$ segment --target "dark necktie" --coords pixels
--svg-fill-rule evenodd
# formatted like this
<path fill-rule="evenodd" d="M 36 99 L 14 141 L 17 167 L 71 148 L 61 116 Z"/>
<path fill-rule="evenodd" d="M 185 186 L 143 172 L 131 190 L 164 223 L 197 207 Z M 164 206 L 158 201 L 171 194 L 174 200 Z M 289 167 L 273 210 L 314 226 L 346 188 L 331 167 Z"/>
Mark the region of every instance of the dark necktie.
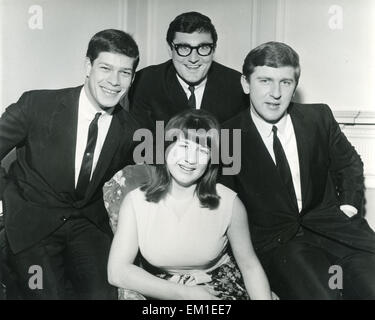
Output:
<path fill-rule="evenodd" d="M 98 112 L 92 121 L 89 126 L 88 134 L 87 143 L 85 151 L 82 162 L 77 184 L 76 191 L 80 198 L 84 198 L 88 185 L 89 185 L 92 168 L 93 163 L 93 159 L 98 133 L 98 120 L 101 114 L 102 113 Z"/>
<path fill-rule="evenodd" d="M 191 93 L 191 94 L 188 101 L 188 106 L 193 109 L 197 108 L 196 107 L 196 98 L 194 93 L 195 89 L 195 87 L 193 86 L 189 86 L 188 88 Z"/>
<path fill-rule="evenodd" d="M 272 129 L 273 133 L 273 148 L 276 162 L 276 166 L 280 176 L 288 191 L 293 202 L 293 203 L 297 205 L 297 201 L 294 187 L 291 173 L 289 165 L 283 148 L 279 139 L 277 135 L 277 127 L 273 125 Z"/>

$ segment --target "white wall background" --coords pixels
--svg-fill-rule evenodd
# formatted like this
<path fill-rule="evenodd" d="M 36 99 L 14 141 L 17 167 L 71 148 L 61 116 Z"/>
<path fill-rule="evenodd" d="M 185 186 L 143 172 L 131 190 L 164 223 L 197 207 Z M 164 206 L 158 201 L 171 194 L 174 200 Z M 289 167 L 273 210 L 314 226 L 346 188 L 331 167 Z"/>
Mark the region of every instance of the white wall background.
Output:
<path fill-rule="evenodd" d="M 168 57 L 165 35 L 170 21 L 177 15 L 186 11 L 196 10 L 210 16 L 217 29 L 219 37 L 216 60 L 241 71 L 243 59 L 250 49 L 263 42 L 271 40 L 283 41 L 293 46 L 301 56 L 302 74 L 297 98 L 303 102 L 326 102 L 336 111 L 359 111 L 375 112 L 375 0 L 188 0 L 0 0 L 0 81 L 0 100 L 1 110 L 19 97 L 23 91 L 35 88 L 54 88 L 74 85 L 82 82 L 83 60 L 87 44 L 91 36 L 99 30 L 111 27 L 124 29 L 132 33 L 140 46 L 141 54 L 140 67 L 165 61 Z M 30 28 L 36 11 L 28 11 L 36 5 L 42 9 L 42 29 Z"/>
<path fill-rule="evenodd" d="M 142 56 L 141 67 L 162 62 L 168 58 L 165 37 L 169 22 L 177 15 L 186 11 L 196 10 L 208 15 L 216 26 L 219 36 L 216 59 L 237 70 L 241 70 L 243 59 L 250 49 L 263 42 L 273 40 L 282 41 L 292 45 L 300 55 L 302 68 L 298 99 L 303 102 L 326 102 L 335 110 L 346 111 L 358 110 L 375 112 L 375 1 L 371 0 L 236 0 L 191 0 L 187 1 L 165 0 L 128 0 L 128 29 L 133 32 L 137 40 L 141 43 Z"/>
<path fill-rule="evenodd" d="M 243 60 L 245 56 L 251 48 L 251 36 L 253 9 L 253 0 L 237 0 L 233 1 L 223 0 L 191 0 L 187 1 L 165 0 L 127 0 L 130 17 L 128 17 L 128 27 L 141 44 L 142 57 L 140 67 L 153 64 L 161 63 L 169 58 L 167 49 L 166 34 L 169 24 L 176 16 L 184 12 L 191 11 L 198 11 L 210 17 L 214 24 L 219 37 L 215 58 L 219 61 L 237 70 L 241 70 Z M 135 16 L 132 12 L 136 12 Z"/>
<path fill-rule="evenodd" d="M 302 92 L 304 101 L 324 101 L 337 110 L 350 110 L 354 109 L 375 111 L 375 0 L 318 0 L 310 1 L 290 0 L 285 1 L 283 22 L 285 22 L 284 34 L 280 40 L 287 42 L 297 49 L 301 56 L 303 71 L 303 76 L 300 88 Z M 338 20 L 342 17 L 341 22 L 334 20 Z"/>
<path fill-rule="evenodd" d="M 123 1 L 115 0 L 16 0 L 0 0 L 1 45 L 0 58 L 0 94 L 1 110 L 18 99 L 22 92 L 33 89 L 42 88 L 56 88 L 73 86 L 83 83 L 84 77 L 84 60 L 88 42 L 93 34 L 105 28 L 122 28 L 123 6 Z M 32 9 L 36 6 L 42 9 L 42 28 L 31 29 L 36 25 L 36 13 Z"/>

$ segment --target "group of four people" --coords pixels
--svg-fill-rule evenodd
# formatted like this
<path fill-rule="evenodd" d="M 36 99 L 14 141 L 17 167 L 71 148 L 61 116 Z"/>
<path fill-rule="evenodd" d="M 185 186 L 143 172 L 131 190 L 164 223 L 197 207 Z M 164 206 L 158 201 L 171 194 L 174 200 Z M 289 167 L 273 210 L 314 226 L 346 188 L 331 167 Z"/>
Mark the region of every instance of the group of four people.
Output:
<path fill-rule="evenodd" d="M 5 243 L 7 264 L 15 273 L 23 298 L 40 299 L 117 299 L 116 287 L 130 289 L 146 297 L 161 299 L 271 299 L 273 290 L 281 299 L 375 299 L 375 235 L 363 217 L 363 165 L 359 156 L 342 133 L 327 105 L 304 105 L 292 102 L 300 74 L 299 58 L 296 52 L 286 44 L 271 41 L 251 50 L 244 61 L 242 74 L 213 61 L 218 35 L 209 18 L 197 12 L 180 14 L 170 25 L 166 36 L 172 60 L 135 72 L 139 59 L 138 46 L 126 32 L 111 29 L 99 32 L 90 41 L 87 52 L 85 85 L 74 89 L 28 91 L 14 104 L 7 108 L 0 120 L 0 156 L 1 160 L 16 146 L 17 157 L 7 172 L 1 171 L 0 192 L 4 210 L 5 231 L 2 236 Z M 151 164 L 146 183 L 127 194 L 120 208 L 118 223 L 113 242 L 102 192 L 103 184 L 125 166 L 133 163 L 134 134 L 139 127 L 154 130 L 156 121 L 165 121 L 165 164 Z M 233 175 L 224 174 L 226 168 L 214 160 L 213 152 L 220 150 L 220 129 L 241 130 L 240 138 L 229 139 L 231 144 L 239 144 L 240 172 Z M 29 287 L 30 266 L 40 266 L 43 273 L 43 288 Z M 331 286 L 331 266 L 340 267 L 343 286 Z M 124 106 L 125 96 L 129 103 Z"/>

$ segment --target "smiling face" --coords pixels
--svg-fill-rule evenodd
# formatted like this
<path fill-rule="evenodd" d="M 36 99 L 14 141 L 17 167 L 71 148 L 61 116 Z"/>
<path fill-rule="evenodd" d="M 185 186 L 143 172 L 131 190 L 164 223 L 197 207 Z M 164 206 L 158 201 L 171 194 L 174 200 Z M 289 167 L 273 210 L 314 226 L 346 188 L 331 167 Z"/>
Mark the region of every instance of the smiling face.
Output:
<path fill-rule="evenodd" d="M 295 78 L 295 67 L 287 66 L 276 68 L 265 66 L 256 66 L 248 81 L 243 77 L 240 79 L 245 93 L 250 95 L 251 106 L 259 116 L 265 121 L 271 123 L 275 123 L 279 121 L 286 112 L 294 93 L 297 84 Z"/>
<path fill-rule="evenodd" d="M 89 58 L 86 58 L 86 75 L 85 90 L 91 103 L 104 110 L 116 106 L 119 102 L 122 96 L 126 94 L 132 82 L 133 76 L 133 64 L 135 59 L 119 53 L 105 52 L 101 52 L 91 65 Z"/>
<path fill-rule="evenodd" d="M 209 56 L 200 56 L 196 49 L 192 50 L 191 54 L 185 57 L 179 56 L 174 48 L 170 48 L 170 54 L 175 68 L 178 74 L 185 82 L 193 84 L 201 82 L 207 75 L 212 63 L 214 54 L 214 49 Z M 176 32 L 173 42 L 176 45 L 182 45 L 180 44 L 188 45 L 193 47 L 198 46 L 204 44 L 213 44 L 213 40 L 211 34 L 206 32 L 196 32 L 190 33 Z"/>
<path fill-rule="evenodd" d="M 202 146 L 190 140 L 180 138 L 174 143 L 168 151 L 166 162 L 167 167 L 173 179 L 173 181 L 184 187 L 188 187 L 196 183 L 199 178 L 205 173 L 210 160 L 210 149 Z"/>

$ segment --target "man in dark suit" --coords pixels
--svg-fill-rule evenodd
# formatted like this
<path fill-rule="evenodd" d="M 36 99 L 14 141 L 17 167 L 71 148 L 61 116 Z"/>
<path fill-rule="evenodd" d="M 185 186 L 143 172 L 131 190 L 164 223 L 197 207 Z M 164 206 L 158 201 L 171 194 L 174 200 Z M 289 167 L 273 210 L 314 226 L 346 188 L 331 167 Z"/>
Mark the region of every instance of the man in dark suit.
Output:
<path fill-rule="evenodd" d="M 16 271 L 25 299 L 61 299 L 68 298 L 91 299 L 117 299 L 116 290 L 108 284 L 106 268 L 112 234 L 102 196 L 102 185 L 129 162 L 132 156 L 133 142 L 133 133 L 138 127 L 137 123 L 118 103 L 130 87 L 139 59 L 138 47 L 132 37 L 120 30 L 108 29 L 97 33 L 89 42 L 86 60 L 86 77 L 84 86 L 55 90 L 39 90 L 24 93 L 18 102 L 8 107 L 0 119 L 0 160 L 16 147 L 17 158 L 10 167 L 8 174 L 1 168 L 0 186 L 4 210 L 6 236 L 10 249 L 9 258 L 11 267 Z M 69 280 L 73 295 L 67 296 L 65 289 Z"/>
<path fill-rule="evenodd" d="M 284 43 L 270 42 L 253 49 L 247 56 L 243 66 L 242 87 L 250 97 L 250 107 L 224 124 L 224 128 L 241 129 L 241 172 L 236 176 L 223 176 L 223 182 L 235 189 L 247 208 L 254 246 L 270 280 L 272 289 L 283 299 L 336 299 L 340 298 L 375 299 L 375 235 L 363 217 L 363 165 L 359 156 L 341 131 L 328 106 L 323 104 L 302 105 L 291 101 L 298 83 L 300 72 L 299 58 L 295 51 Z"/>
<path fill-rule="evenodd" d="M 130 110 L 145 128 L 155 129 L 155 121 L 162 121 L 166 123 L 173 116 L 189 108 L 204 109 L 216 116 L 220 123 L 232 117 L 248 106 L 248 98 L 242 91 L 240 83 L 240 73 L 213 61 L 218 38 L 215 28 L 208 17 L 196 12 L 187 12 L 178 16 L 170 23 L 166 38 L 169 48 L 171 59 L 161 64 L 147 67 L 138 72 L 129 95 L 130 103 Z"/>

